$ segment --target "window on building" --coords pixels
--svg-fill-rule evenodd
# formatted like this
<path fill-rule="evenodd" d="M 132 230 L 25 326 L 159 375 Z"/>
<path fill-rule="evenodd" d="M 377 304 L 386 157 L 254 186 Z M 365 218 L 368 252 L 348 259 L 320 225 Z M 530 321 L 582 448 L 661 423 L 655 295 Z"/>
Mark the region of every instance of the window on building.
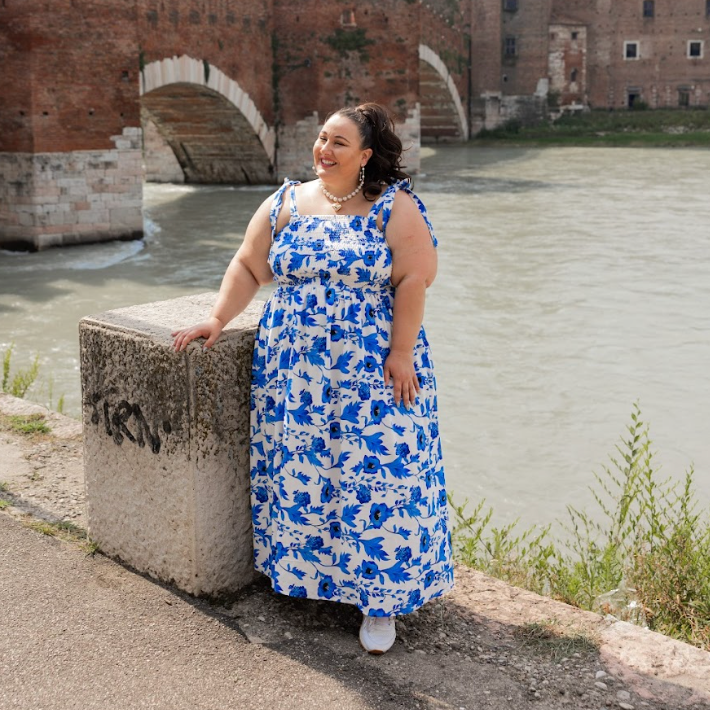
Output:
<path fill-rule="evenodd" d="M 690 90 L 686 88 L 680 88 L 678 91 L 678 103 L 679 107 L 683 107 L 685 108 L 690 106 Z"/>
<path fill-rule="evenodd" d="M 341 15 L 341 26 L 346 27 L 356 27 L 355 15 L 354 10 L 344 10 Z"/>
<path fill-rule="evenodd" d="M 643 0 L 643 17 L 647 18 L 654 17 L 655 13 L 655 4 L 654 0 Z"/>
<path fill-rule="evenodd" d="M 687 56 L 690 58 L 703 58 L 703 41 L 695 40 L 689 40 L 688 43 Z"/>
<path fill-rule="evenodd" d="M 627 91 L 627 104 L 628 108 L 633 109 L 634 107 L 638 107 L 641 102 L 641 90 L 638 88 L 629 88 Z"/>
<path fill-rule="evenodd" d="M 516 12 L 518 9 L 518 0 L 503 0 L 503 7 L 504 11 L 512 12 Z"/>
<path fill-rule="evenodd" d="M 517 55 L 517 38 L 514 36 L 506 36 L 504 42 L 504 55 L 508 57 L 512 57 Z"/>
<path fill-rule="evenodd" d="M 628 60 L 639 59 L 640 54 L 639 51 L 639 43 L 636 41 L 625 41 L 624 44 L 624 58 Z"/>
<path fill-rule="evenodd" d="M 579 35 L 578 31 L 572 31 L 571 34 L 571 39 L 573 40 L 577 40 Z"/>
<path fill-rule="evenodd" d="M 706 0 L 706 7 L 705 9 L 706 13 L 706 17 L 709 17 L 710 19 L 710 0 Z"/>
<path fill-rule="evenodd" d="M 578 75 L 578 71 L 575 67 L 571 72 L 570 77 L 570 82 L 575 83 L 577 80 Z"/>

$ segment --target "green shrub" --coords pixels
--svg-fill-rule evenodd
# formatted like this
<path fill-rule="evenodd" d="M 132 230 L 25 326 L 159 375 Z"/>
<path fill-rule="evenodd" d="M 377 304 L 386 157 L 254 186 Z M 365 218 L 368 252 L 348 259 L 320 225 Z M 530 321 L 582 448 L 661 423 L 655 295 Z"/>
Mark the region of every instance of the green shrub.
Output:
<path fill-rule="evenodd" d="M 517 521 L 501 528 L 490 526 L 492 510 L 484 511 L 485 502 L 480 502 L 471 515 L 451 500 L 455 516 L 453 533 L 457 558 L 463 563 L 510 582 L 588 610 L 610 613 L 625 620 L 646 624 L 652 629 L 710 650 L 710 525 L 706 514 L 696 512 L 692 469 L 687 473 L 683 484 L 658 479 L 647 426 L 642 421 L 639 407 L 635 405 L 627 431 L 602 474 L 594 474 L 596 485 L 590 488 L 598 510 L 596 516 L 568 505 L 568 521 L 560 525 L 566 534 L 559 540 L 552 540 L 549 527 L 516 532 Z"/>
<path fill-rule="evenodd" d="M 15 344 L 11 344 L 4 354 L 3 361 L 2 391 L 23 399 L 27 392 L 36 380 L 39 372 L 39 356 L 37 355 L 29 368 L 15 372 L 11 379 L 10 375 L 12 352 Z"/>
<path fill-rule="evenodd" d="M 3 355 L 1 391 L 23 399 L 34 385 L 33 395 L 36 399 L 38 394 L 44 392 L 44 383 L 39 387 L 38 379 L 40 366 L 39 361 L 39 355 L 36 355 L 30 367 L 18 370 L 11 374 L 14 343 L 11 343 Z M 51 373 L 46 384 L 48 400 L 44 402 L 49 409 L 54 409 L 61 414 L 64 410 L 64 394 L 60 395 L 55 408 L 54 403 L 54 381 Z"/>

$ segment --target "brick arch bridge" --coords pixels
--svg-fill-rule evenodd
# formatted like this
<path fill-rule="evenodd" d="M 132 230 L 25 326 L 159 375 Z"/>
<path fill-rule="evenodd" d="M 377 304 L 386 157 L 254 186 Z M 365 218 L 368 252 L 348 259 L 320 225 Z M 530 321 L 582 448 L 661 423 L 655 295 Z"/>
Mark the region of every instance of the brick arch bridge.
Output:
<path fill-rule="evenodd" d="M 420 70 L 421 136 L 422 142 L 436 142 L 440 140 L 446 141 L 467 139 L 469 134 L 468 120 L 456 81 L 440 56 L 430 47 L 424 44 L 419 44 Z"/>
<path fill-rule="evenodd" d="M 387 0 L 362 0 L 354 7 L 338 2 L 267 0 L 51 0 L 2 0 L 0 10 L 0 160 L 0 248 L 40 249 L 54 245 L 142 237 L 142 183 L 145 177 L 163 177 L 166 170 L 190 182 L 278 183 L 285 174 L 296 179 L 310 176 L 312 138 L 326 115 L 337 107 L 374 99 L 390 107 L 407 150 L 408 169 L 418 170 L 420 140 L 468 138 L 461 57 L 465 54 L 464 21 L 450 14 L 448 0 L 427 0 L 427 4 Z M 436 111 L 440 125 L 429 120 Z"/>
<path fill-rule="evenodd" d="M 269 125 L 248 93 L 236 82 L 218 68 L 210 66 L 207 62 L 183 55 L 149 63 L 141 72 L 140 87 L 143 133 L 154 132 L 154 151 L 144 154 L 147 177 L 163 178 L 166 167 L 160 161 L 173 159 L 186 182 L 259 184 L 275 182 L 275 128 Z M 181 174 L 172 167 L 169 174 L 181 182 Z"/>

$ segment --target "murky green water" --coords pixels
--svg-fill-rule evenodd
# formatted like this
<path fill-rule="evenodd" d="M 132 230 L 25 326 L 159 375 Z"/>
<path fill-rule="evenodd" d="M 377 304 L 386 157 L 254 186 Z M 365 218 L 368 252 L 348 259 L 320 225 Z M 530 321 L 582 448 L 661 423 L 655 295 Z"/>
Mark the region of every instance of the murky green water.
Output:
<path fill-rule="evenodd" d="M 694 461 L 699 489 L 710 491 L 710 378 L 707 374 L 710 352 L 710 151 L 648 149 L 481 149 L 445 147 L 427 157 L 415 187 L 428 206 L 440 241 L 440 273 L 428 296 L 426 322 L 437 365 L 442 423 L 449 486 L 459 498 L 486 496 L 500 519 L 542 523 L 564 514 L 565 504 L 587 505 L 592 499 L 586 489 L 625 429 L 634 400 L 640 402 L 666 474 L 678 476 Z M 147 185 L 145 195 L 148 239 L 144 242 L 78 247 L 27 255 L 0 254 L 0 350 L 14 341 L 17 365 L 28 363 L 32 354 L 40 353 L 46 385 L 34 398 L 47 401 L 47 376 L 52 373 L 54 398 L 65 392 L 69 413 L 79 413 L 77 322 L 82 316 L 121 306 L 216 289 L 252 213 L 271 190 Z"/>

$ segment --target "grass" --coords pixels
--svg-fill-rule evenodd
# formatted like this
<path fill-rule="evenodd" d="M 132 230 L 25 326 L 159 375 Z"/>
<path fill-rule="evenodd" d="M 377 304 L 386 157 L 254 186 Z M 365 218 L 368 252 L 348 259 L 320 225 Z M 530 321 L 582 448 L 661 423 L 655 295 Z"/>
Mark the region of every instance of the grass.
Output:
<path fill-rule="evenodd" d="M 44 414 L 18 415 L 8 415 L 0 414 L 0 428 L 27 436 L 33 436 L 51 433 L 51 429 L 47 424 Z"/>
<path fill-rule="evenodd" d="M 515 629 L 514 636 L 520 641 L 522 646 L 530 649 L 534 649 L 551 657 L 556 663 L 575 654 L 587 654 L 597 651 L 599 647 L 598 640 L 585 631 L 578 630 L 561 624 L 556 618 L 542 621 L 527 623 Z"/>
<path fill-rule="evenodd" d="M 87 531 L 71 522 L 67 521 L 49 522 L 50 521 L 32 519 L 24 522 L 27 527 L 45 535 L 59 538 L 76 544 L 87 554 L 94 555 L 99 549 L 98 544 L 89 537 Z"/>
<path fill-rule="evenodd" d="M 454 538 L 456 554 L 460 562 L 514 584 L 584 609 L 609 613 L 710 651 L 710 524 L 706 513 L 696 509 L 692 467 L 681 484 L 659 478 L 647 426 L 642 422 L 639 408 L 635 404 L 627 430 L 602 473 L 594 475 L 595 485 L 590 488 L 597 510 L 595 515 L 568 505 L 568 519 L 557 523 L 563 534 L 554 538 L 549 527 L 519 531 L 516 522 L 500 528 L 491 525 L 492 513 L 481 501 L 471 514 L 450 499 L 455 513 Z"/>
<path fill-rule="evenodd" d="M 501 142 L 545 145 L 669 147 L 701 147 L 710 146 L 710 110 L 653 110 L 596 111 L 564 115 L 554 122 L 525 127 L 518 121 L 513 120 L 496 129 L 481 131 L 473 141 L 489 145 Z"/>
<path fill-rule="evenodd" d="M 24 398 L 27 392 L 36 380 L 39 372 L 39 355 L 36 356 L 29 368 L 19 370 L 10 377 L 12 353 L 14 348 L 14 343 L 9 346 L 3 356 L 2 391 L 19 398 Z"/>
<path fill-rule="evenodd" d="M 31 529 L 45 535 L 59 538 L 78 545 L 80 549 L 89 555 L 93 555 L 100 550 L 99 545 L 89 537 L 88 532 L 81 527 L 69 521 L 58 521 L 52 522 L 44 520 L 31 518 L 29 519 L 23 519 L 23 524 Z M 12 506 L 12 501 L 0 497 L 0 511 Z M 7 482 L 0 482 L 0 494 L 5 493 L 10 493 Z"/>
<path fill-rule="evenodd" d="M 32 387 L 43 391 L 45 386 L 37 387 L 39 383 L 39 355 L 36 355 L 29 367 L 13 370 L 12 363 L 14 342 L 4 352 L 2 360 L 2 372 L 1 391 L 19 398 L 24 398 Z M 60 395 L 55 406 L 54 401 L 54 382 L 51 373 L 47 385 L 48 409 L 55 409 L 58 413 L 63 413 L 64 407 L 64 394 Z"/>

